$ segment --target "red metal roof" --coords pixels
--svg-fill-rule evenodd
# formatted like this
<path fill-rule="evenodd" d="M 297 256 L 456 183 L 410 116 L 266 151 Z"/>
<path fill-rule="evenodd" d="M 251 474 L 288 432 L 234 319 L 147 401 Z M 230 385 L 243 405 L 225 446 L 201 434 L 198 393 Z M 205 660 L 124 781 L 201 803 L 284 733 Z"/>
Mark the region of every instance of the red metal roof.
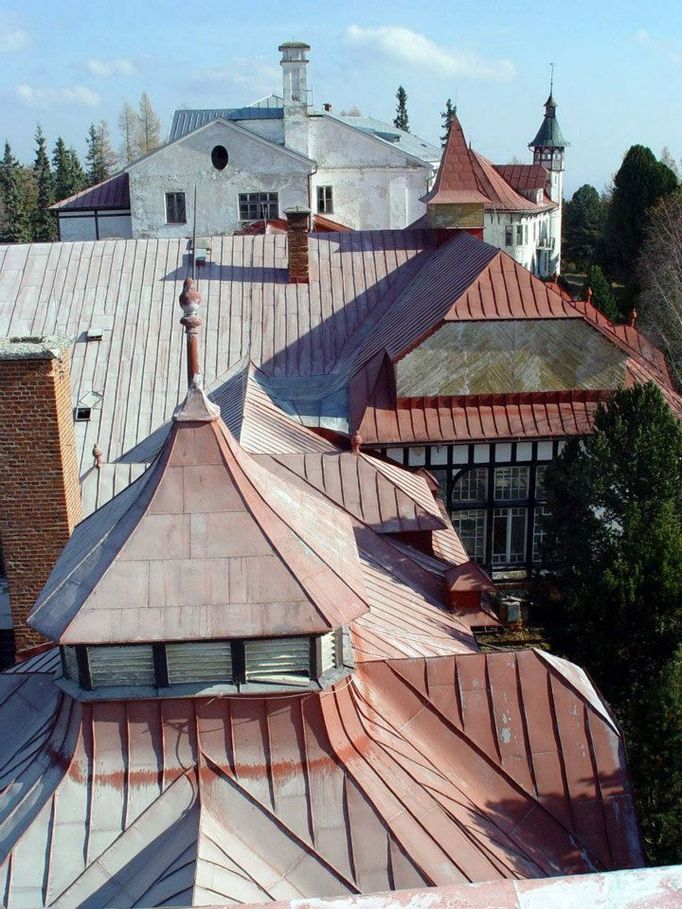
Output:
<path fill-rule="evenodd" d="M 64 643 L 101 643 L 272 636 L 321 632 L 344 625 L 367 609 L 356 545 L 347 515 L 275 476 L 241 450 L 199 389 L 190 389 L 158 460 L 145 478 L 125 491 L 122 506 L 116 499 L 79 525 L 64 550 L 32 614 L 30 623 L 49 638 Z"/>
<path fill-rule="evenodd" d="M 130 210 L 129 179 L 127 173 L 121 173 L 89 188 L 58 202 L 51 207 L 52 210 L 67 211 L 74 210 L 95 209 L 102 210 L 112 209 Z"/>
<path fill-rule="evenodd" d="M 608 399 L 609 391 L 573 390 L 563 391 L 398 399 L 396 407 L 384 407 L 380 401 L 373 407 L 368 407 L 359 430 L 366 444 L 405 444 L 446 441 L 464 442 L 562 437 L 590 433 L 598 405 Z"/>
<path fill-rule="evenodd" d="M 29 905 L 145 905 L 250 902 L 354 895 L 384 890 L 575 873 L 641 865 L 643 861 L 625 767 L 623 741 L 608 711 L 584 674 L 562 660 L 530 650 L 516 653 L 465 654 L 419 659 L 363 660 L 353 675 L 326 691 L 281 697 L 235 697 L 78 703 L 57 688 L 48 669 L 32 670 L 31 662 L 0 678 L 0 705 L 3 811 L 8 820 L 1 829 L 0 891 L 8 908 Z"/>
<path fill-rule="evenodd" d="M 544 189 L 547 183 L 549 173 L 543 165 L 539 164 L 506 164 L 502 165 L 492 165 L 499 174 L 512 188 L 518 192 L 531 190 Z"/>
<path fill-rule="evenodd" d="M 436 179 L 432 190 L 424 197 L 423 201 L 433 203 L 484 203 L 488 200 L 481 190 L 474 167 L 470 150 L 467 145 L 459 119 L 455 116 L 452 122 Z"/>

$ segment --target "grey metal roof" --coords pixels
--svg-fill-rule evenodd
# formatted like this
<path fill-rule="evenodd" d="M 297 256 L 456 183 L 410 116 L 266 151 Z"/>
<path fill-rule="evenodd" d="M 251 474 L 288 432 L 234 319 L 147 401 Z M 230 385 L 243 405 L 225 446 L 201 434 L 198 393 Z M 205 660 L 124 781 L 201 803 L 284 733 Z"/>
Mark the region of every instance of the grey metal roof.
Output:
<path fill-rule="evenodd" d="M 442 155 L 442 149 L 428 142 L 413 134 L 399 129 L 390 124 L 372 117 L 340 115 L 325 113 L 325 116 L 330 116 L 380 140 L 387 144 L 423 161 L 430 164 L 439 162 Z"/>
<path fill-rule="evenodd" d="M 174 113 L 168 141 L 173 142 L 200 127 L 218 118 L 230 121 L 237 121 L 275 119 L 283 119 L 283 109 L 278 107 L 265 107 L 250 106 L 234 109 L 178 109 Z"/>

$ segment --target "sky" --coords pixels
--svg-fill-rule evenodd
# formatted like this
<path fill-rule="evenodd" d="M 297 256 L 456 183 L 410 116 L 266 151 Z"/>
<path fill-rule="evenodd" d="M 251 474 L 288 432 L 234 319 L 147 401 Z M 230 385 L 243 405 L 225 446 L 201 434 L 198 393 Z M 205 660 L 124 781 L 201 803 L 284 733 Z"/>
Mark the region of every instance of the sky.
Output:
<path fill-rule="evenodd" d="M 554 63 L 554 88 L 559 124 L 570 145 L 566 157 L 565 194 L 569 197 L 584 182 L 605 189 L 631 144 L 647 144 L 658 156 L 666 145 L 676 160 L 682 159 L 682 4 L 677 0 L 575 0 L 534 4 L 517 0 L 448 0 L 325 3 L 321 0 L 135 0 L 17 0 L 0 3 L 0 140 L 9 139 L 17 158 L 28 164 L 33 158 L 35 125 L 40 122 L 51 148 L 59 135 L 83 154 L 88 126 L 94 121 L 108 121 L 115 147 L 119 145 L 118 114 L 125 100 L 135 104 L 146 90 L 167 134 L 174 108 L 239 107 L 281 87 L 278 44 L 301 39 L 311 45 L 308 83 L 316 106 L 329 101 L 337 112 L 357 105 L 364 114 L 391 121 L 395 113 L 395 92 L 401 83 L 407 90 L 411 132 L 436 143 L 441 133 L 441 112 L 448 97 L 455 99 L 467 141 L 496 163 L 530 160 L 527 146 L 540 125 L 549 85 L 550 63 Z"/>

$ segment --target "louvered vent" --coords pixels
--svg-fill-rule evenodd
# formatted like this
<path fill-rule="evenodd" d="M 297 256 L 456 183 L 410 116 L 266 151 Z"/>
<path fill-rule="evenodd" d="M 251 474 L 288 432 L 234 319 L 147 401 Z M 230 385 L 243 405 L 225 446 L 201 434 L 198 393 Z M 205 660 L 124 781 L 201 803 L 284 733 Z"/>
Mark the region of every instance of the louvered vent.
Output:
<path fill-rule="evenodd" d="M 232 681 L 232 659 L 230 642 L 219 641 L 217 642 L 191 642 L 166 645 L 166 653 L 169 684 L 204 682 L 224 683 Z"/>
<path fill-rule="evenodd" d="M 323 673 L 330 669 L 335 668 L 337 664 L 336 651 L 336 632 L 333 631 L 321 636 L 320 642 L 321 646 L 321 672 Z"/>
<path fill-rule="evenodd" d="M 115 685 L 155 685 L 155 671 L 152 645 L 124 645 L 122 646 L 100 646 L 88 648 L 91 681 L 93 688 Z"/>
<path fill-rule="evenodd" d="M 306 681 L 310 678 L 310 639 L 306 637 L 267 639 L 245 642 L 245 673 L 247 681 L 281 682 Z"/>
<path fill-rule="evenodd" d="M 66 677 L 73 680 L 78 681 L 79 679 L 79 672 L 76 651 L 75 647 L 71 646 L 62 646 L 63 659 L 63 663 Z"/>

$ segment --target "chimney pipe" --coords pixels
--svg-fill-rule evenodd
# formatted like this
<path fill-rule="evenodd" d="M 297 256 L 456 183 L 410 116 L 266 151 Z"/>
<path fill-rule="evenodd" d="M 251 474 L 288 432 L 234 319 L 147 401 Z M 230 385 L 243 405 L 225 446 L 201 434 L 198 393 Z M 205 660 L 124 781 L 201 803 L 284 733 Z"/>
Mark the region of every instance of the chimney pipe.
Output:
<path fill-rule="evenodd" d="M 332 110 L 332 104 L 330 103 L 324 103 L 324 108 L 325 112 L 331 112 Z"/>
<path fill-rule="evenodd" d="M 309 259 L 308 230 L 310 214 L 310 209 L 303 207 L 295 207 L 284 210 L 288 224 L 288 279 L 290 283 L 309 283 Z"/>

